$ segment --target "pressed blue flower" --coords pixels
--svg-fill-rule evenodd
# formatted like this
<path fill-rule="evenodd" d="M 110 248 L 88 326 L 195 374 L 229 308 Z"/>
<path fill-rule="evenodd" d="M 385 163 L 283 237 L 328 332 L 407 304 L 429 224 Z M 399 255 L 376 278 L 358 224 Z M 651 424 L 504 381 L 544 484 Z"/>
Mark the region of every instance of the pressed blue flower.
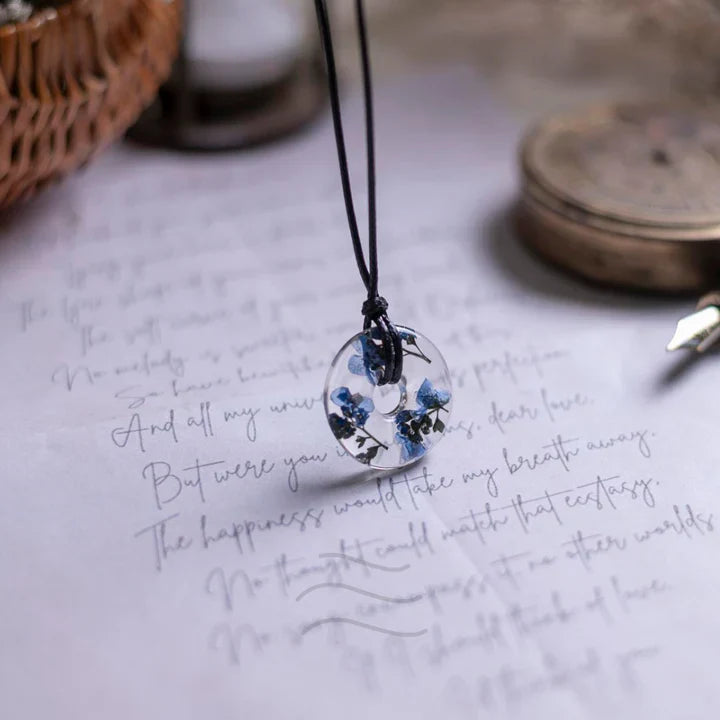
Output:
<path fill-rule="evenodd" d="M 331 394 L 331 399 L 337 406 L 343 407 L 351 403 L 352 394 L 347 386 L 343 386 L 335 389 Z"/>
<path fill-rule="evenodd" d="M 355 426 L 347 418 L 337 414 L 338 413 L 331 413 L 328 418 L 331 430 L 333 434 L 338 440 L 347 439 L 353 436 L 355 432 Z"/>
<path fill-rule="evenodd" d="M 368 398 L 358 393 L 352 394 L 348 388 L 344 386 L 334 390 L 331 395 L 331 400 L 342 409 L 343 415 L 356 427 L 363 427 L 370 415 L 374 410 L 374 404 L 371 398 Z"/>
<path fill-rule="evenodd" d="M 401 459 L 403 463 L 421 457 L 425 454 L 426 449 L 423 443 L 413 441 L 409 436 L 405 434 L 399 429 L 395 436 L 395 440 L 401 447 Z"/>
<path fill-rule="evenodd" d="M 420 457 L 425 453 L 425 449 L 422 431 L 420 429 L 423 417 L 423 411 L 419 411 L 403 410 L 396 415 L 395 420 L 396 427 L 395 442 L 401 446 L 401 460 L 404 462 Z"/>
<path fill-rule="evenodd" d="M 401 339 L 412 344 L 413 344 L 416 338 L 415 333 L 405 328 L 401 328 L 397 326 L 395 326 L 399 336 Z M 370 335 L 373 340 L 381 340 L 381 334 L 379 330 L 375 325 L 370 330 Z"/>
<path fill-rule="evenodd" d="M 430 381 L 426 378 L 418 390 L 416 398 L 419 407 L 423 410 L 434 410 L 444 407 L 450 400 L 451 396 L 450 392 L 440 389 L 435 389 Z"/>
<path fill-rule="evenodd" d="M 348 363 L 348 368 L 351 373 L 357 375 L 365 375 L 372 385 L 377 385 L 382 373 L 384 365 L 384 360 L 381 346 L 377 345 L 372 339 L 372 330 L 369 338 L 367 334 L 362 334 L 358 339 L 353 342 L 352 346 L 356 353 L 349 358 Z"/>
<path fill-rule="evenodd" d="M 395 420 L 399 433 L 405 437 L 410 433 L 410 424 L 415 417 L 415 412 L 408 410 L 403 410 L 396 415 Z"/>

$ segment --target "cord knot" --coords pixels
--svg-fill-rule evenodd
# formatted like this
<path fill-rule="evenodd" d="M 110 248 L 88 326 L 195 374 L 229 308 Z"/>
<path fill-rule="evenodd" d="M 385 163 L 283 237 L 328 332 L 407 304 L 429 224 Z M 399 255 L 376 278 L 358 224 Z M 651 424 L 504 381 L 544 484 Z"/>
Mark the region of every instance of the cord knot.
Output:
<path fill-rule="evenodd" d="M 401 380 L 403 369 L 403 355 L 402 342 L 399 332 L 387 316 L 388 303 L 384 298 L 378 295 L 373 295 L 365 300 L 362 307 L 362 313 L 365 317 L 364 328 L 367 332 L 373 324 L 374 327 L 372 338 L 380 341 L 382 345 L 382 355 L 384 362 L 383 371 L 377 383 L 378 385 L 395 384 Z"/>
<path fill-rule="evenodd" d="M 388 303 L 382 296 L 376 295 L 367 299 L 366 299 L 362 306 L 362 313 L 369 321 L 373 322 L 385 315 L 386 315 L 388 308 Z"/>

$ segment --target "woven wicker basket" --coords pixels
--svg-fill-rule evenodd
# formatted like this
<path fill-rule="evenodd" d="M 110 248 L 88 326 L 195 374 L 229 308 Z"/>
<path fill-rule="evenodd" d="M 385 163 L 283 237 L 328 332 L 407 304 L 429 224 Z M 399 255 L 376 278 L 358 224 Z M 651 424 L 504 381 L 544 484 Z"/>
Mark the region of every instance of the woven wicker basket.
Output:
<path fill-rule="evenodd" d="M 177 48 L 181 22 L 179 0 L 72 0 L 55 9 L 40 10 L 24 23 L 0 27 L 0 209 L 32 194 L 35 190 L 80 166 L 125 131 L 154 96 L 161 82 L 168 76 Z"/>

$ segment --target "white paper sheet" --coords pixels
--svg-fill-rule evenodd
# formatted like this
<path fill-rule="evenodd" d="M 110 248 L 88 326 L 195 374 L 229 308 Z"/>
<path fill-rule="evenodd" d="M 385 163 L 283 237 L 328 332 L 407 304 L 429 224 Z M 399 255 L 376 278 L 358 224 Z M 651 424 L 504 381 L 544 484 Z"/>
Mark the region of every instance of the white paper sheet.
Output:
<path fill-rule="evenodd" d="M 720 701 L 716 670 L 720 654 L 720 569 L 718 565 L 718 360 L 688 366 L 662 349 L 685 304 L 589 289 L 541 265 L 520 247 L 504 217 L 515 192 L 514 151 L 520 128 L 470 73 L 453 72 L 387 84 L 378 93 L 381 290 L 391 303 L 391 317 L 430 336 L 445 354 L 454 376 L 455 407 L 448 437 L 420 464 L 395 475 L 378 475 L 339 455 L 319 402 L 327 366 L 334 352 L 359 328 L 363 290 L 352 259 L 329 124 L 267 149 L 222 156 L 176 156 L 124 146 L 4 220 L 0 241 L 1 449 L 0 558 L 0 716 L 10 718 L 533 718 L 713 718 Z M 361 128 L 350 120 L 350 134 L 358 148 Z M 351 100 L 346 114 L 358 118 L 361 106 Z"/>

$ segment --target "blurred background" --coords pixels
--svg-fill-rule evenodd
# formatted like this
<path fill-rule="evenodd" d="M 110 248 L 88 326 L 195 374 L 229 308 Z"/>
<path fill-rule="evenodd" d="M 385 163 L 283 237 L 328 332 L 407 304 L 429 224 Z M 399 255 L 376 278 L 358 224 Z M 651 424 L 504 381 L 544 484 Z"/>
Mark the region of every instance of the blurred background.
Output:
<path fill-rule="evenodd" d="M 384 72 L 398 72 L 433 62 L 468 62 L 479 68 L 517 111 L 530 116 L 563 106 L 600 98 L 668 94 L 716 96 L 720 91 L 720 3 L 713 0 L 395 0 L 391 3 L 369 0 L 375 65 Z M 352 33 L 351 3 L 335 3 L 345 32 Z M 356 65 L 352 44 L 347 41 L 344 62 L 346 73 L 352 74 Z"/>
<path fill-rule="evenodd" d="M 133 138 L 156 145 L 219 150 L 241 147 L 278 138 L 311 122 L 324 108 L 325 88 L 312 1 L 303 0 L 0 0 L 0 55 L 5 83 L 0 89 L 3 134 L 0 138 L 0 208 L 77 168 L 129 129 L 162 87 L 158 98 L 131 132 Z M 689 96 L 704 103 L 715 103 L 720 94 L 720 0 L 381 0 L 367 0 L 375 79 L 459 63 L 476 68 L 522 121 L 593 101 Z M 331 6 L 342 77 L 351 84 L 359 73 L 352 1 L 332 0 Z M 179 46 L 181 55 L 168 79 Z"/>
<path fill-rule="evenodd" d="M 567 98 L 592 96 L 606 93 L 668 91 L 703 93 L 720 88 L 720 3 L 709 0 L 398 0 L 392 4 L 377 0 L 369 0 L 376 63 L 391 72 L 422 62 L 457 61 L 473 63 L 491 78 L 516 105 L 529 111 Z M 352 31 L 349 3 L 336 3 L 346 31 Z M 352 58 L 345 57 L 348 71 L 353 65 Z"/>

